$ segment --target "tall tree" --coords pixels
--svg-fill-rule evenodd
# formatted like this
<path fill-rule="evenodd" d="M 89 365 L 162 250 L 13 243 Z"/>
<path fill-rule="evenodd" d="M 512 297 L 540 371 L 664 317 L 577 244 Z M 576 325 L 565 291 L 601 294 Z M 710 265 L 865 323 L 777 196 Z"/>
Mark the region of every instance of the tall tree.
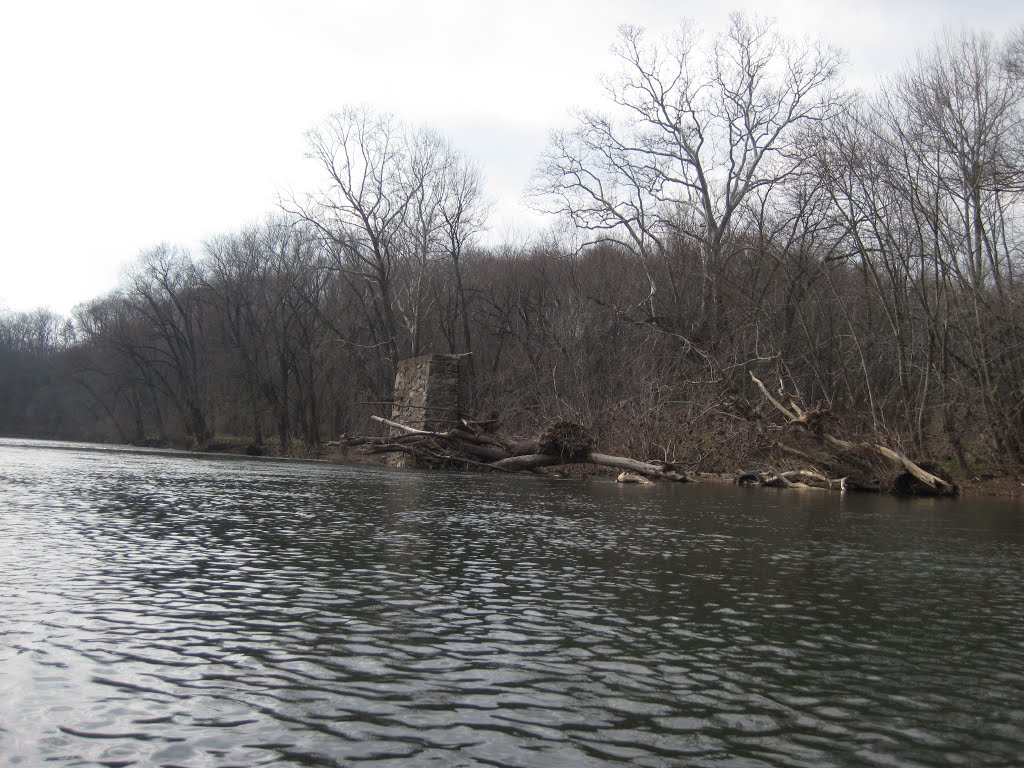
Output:
<path fill-rule="evenodd" d="M 457 152 L 446 139 L 431 130 L 408 126 L 392 116 L 352 107 L 332 115 L 306 135 L 310 156 L 324 172 L 325 185 L 303 199 L 285 201 L 284 205 L 316 229 L 361 306 L 374 345 L 384 349 L 393 365 L 402 356 L 424 353 L 427 337 L 424 324 L 437 298 L 428 278 L 437 264 L 446 261 L 453 265 L 457 285 L 461 282 L 461 258 L 472 237 L 483 227 L 487 211 L 480 169 Z M 460 301 L 465 315 L 465 292 L 459 289 Z M 464 326 L 464 342 L 471 343 Z"/>
<path fill-rule="evenodd" d="M 599 240 L 611 240 L 634 252 L 647 272 L 650 290 L 648 304 L 655 317 L 658 286 L 652 260 L 669 249 L 672 239 L 695 248 L 699 254 L 701 317 L 715 310 L 716 276 L 742 224 L 743 206 L 756 192 L 763 195 L 802 170 L 805 157 L 800 135 L 805 128 L 834 114 L 844 101 L 837 89 L 842 55 L 824 44 L 798 42 L 784 36 L 771 21 L 734 12 L 725 31 L 705 43 L 695 22 L 683 22 L 672 36 L 650 43 L 643 28 L 623 26 L 614 50 L 620 69 L 602 82 L 614 110 L 608 114 L 580 111 L 573 131 L 555 133 L 536 171 L 533 191 L 541 209 L 565 216 Z"/>
<path fill-rule="evenodd" d="M 318 126 L 307 132 L 308 156 L 318 164 L 326 176 L 326 185 L 302 200 L 285 201 L 285 206 L 315 227 L 332 253 L 337 267 L 352 284 L 363 304 L 365 318 L 375 343 L 385 350 L 393 364 L 400 356 L 399 330 L 396 315 L 396 273 L 406 253 L 402 232 L 411 202 L 418 189 L 419 181 L 413 177 L 409 167 L 410 147 L 402 125 L 394 116 L 377 114 L 368 109 L 351 107 L 330 116 Z"/>
<path fill-rule="evenodd" d="M 201 293 L 202 281 L 197 267 L 184 251 L 165 244 L 143 252 L 129 273 L 124 299 L 146 323 L 147 336 L 143 342 L 146 358 L 180 413 L 188 435 L 198 444 L 205 444 L 214 435 L 210 419 L 207 381 L 209 376 L 205 344 L 206 324 Z"/>

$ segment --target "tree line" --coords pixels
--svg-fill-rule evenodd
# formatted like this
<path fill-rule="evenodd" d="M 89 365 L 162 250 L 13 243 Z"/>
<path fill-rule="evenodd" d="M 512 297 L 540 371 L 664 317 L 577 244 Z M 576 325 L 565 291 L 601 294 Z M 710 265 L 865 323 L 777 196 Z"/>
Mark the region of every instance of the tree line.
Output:
<path fill-rule="evenodd" d="M 1024 463 L 1024 236 L 1024 29 L 997 38 L 968 30 L 945 34 L 870 93 L 852 91 L 843 82 L 844 55 L 822 42 L 792 39 L 769 20 L 735 13 L 724 30 L 711 36 L 687 21 L 664 37 L 628 25 L 619 31 L 604 111 L 579 110 L 570 129 L 552 133 L 527 193 L 530 204 L 568 226 L 528 241 L 481 244 L 491 207 L 482 168 L 438 133 L 365 108 L 346 108 L 307 132 L 308 156 L 322 173 L 319 188 L 286 198 L 267 220 L 209 240 L 198 255 L 166 243 L 143 251 L 115 291 L 77 307 L 68 319 L 45 311 L 0 313 L 0 433 L 145 443 L 209 445 L 230 436 L 271 452 L 313 451 L 344 433 L 368 430 L 368 414 L 386 412 L 398 360 L 424 353 L 470 353 L 471 407 L 479 414 L 495 411 L 508 430 L 528 434 L 557 416 L 586 424 L 605 445 L 629 454 L 714 470 L 768 455 L 776 427 L 749 374 L 826 411 L 847 434 L 884 440 L 967 473 L 1013 471 Z"/>

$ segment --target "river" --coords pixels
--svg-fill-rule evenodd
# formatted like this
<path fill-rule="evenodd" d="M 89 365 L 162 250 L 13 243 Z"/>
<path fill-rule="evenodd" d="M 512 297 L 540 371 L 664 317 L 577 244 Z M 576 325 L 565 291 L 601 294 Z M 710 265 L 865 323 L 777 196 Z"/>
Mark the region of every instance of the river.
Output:
<path fill-rule="evenodd" d="M 820 492 L 788 492 L 709 485 L 620 486 L 608 481 L 401 471 L 362 466 L 203 457 L 0 439 L 0 759 L 8 765 L 257 766 L 1008 766 L 1024 762 L 1024 506 L 989 500 L 904 500 Z"/>

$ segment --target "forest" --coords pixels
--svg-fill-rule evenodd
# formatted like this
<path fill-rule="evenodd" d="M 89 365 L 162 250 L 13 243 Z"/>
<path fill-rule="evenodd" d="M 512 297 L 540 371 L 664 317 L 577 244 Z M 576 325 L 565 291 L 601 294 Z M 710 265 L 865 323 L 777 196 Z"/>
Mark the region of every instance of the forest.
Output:
<path fill-rule="evenodd" d="M 371 414 L 388 415 L 397 361 L 427 353 L 468 353 L 472 414 L 495 414 L 509 434 L 534 434 L 556 418 L 583 424 L 608 451 L 708 472 L 785 464 L 776 448 L 786 425 L 752 379 L 827 420 L 830 432 L 891 445 L 960 477 L 1020 475 L 1024 465 L 1024 27 L 998 38 L 969 30 L 946 33 L 866 93 L 845 84 L 845 54 L 822 41 L 791 38 L 772 21 L 735 13 L 725 28 L 712 34 L 687 21 L 665 36 L 625 25 L 613 48 L 602 111 L 578 109 L 571 129 L 552 132 L 525 194 L 530 207 L 549 215 L 551 229 L 511 243 L 488 238 L 489 200 L 484 169 L 436 131 L 366 107 L 346 107 L 307 131 L 308 157 L 322 179 L 318 188 L 287 196 L 260 223 L 210 238 L 198 254 L 167 242 L 143 249 L 114 291 L 77 306 L 71 315 L 0 310 L 0 434 L 212 449 L 237 444 L 275 455 L 314 455 L 345 434 L 372 433 Z"/>

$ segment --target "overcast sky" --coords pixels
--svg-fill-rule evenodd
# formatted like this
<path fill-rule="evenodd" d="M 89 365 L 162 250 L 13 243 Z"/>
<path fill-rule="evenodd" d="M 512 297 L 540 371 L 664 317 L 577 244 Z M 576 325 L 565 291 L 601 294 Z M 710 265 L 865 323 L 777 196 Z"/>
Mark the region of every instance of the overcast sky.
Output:
<path fill-rule="evenodd" d="M 305 191 L 316 182 L 315 168 L 304 157 L 303 131 L 346 104 L 365 104 L 438 129 L 483 165 L 497 206 L 492 232 L 534 229 L 538 222 L 520 206 L 521 193 L 550 129 L 567 126 L 570 107 L 600 105 L 596 76 L 613 65 L 608 50 L 621 23 L 668 31 L 683 16 L 695 17 L 710 33 L 722 29 L 729 9 L 767 10 L 791 33 L 819 35 L 849 53 L 848 81 L 870 88 L 878 75 L 893 72 L 944 27 L 967 25 L 997 33 L 1024 20 L 1018 1 L 834 0 L 754 2 L 639 0 L 393 0 L 389 2 L 230 0 L 28 0 L 6 4 L 0 16 L 0 306 L 18 310 L 47 305 L 60 313 L 116 287 L 122 267 L 143 249 L 167 240 L 198 252 L 205 237 L 234 230 L 275 210 L 279 190 Z"/>

